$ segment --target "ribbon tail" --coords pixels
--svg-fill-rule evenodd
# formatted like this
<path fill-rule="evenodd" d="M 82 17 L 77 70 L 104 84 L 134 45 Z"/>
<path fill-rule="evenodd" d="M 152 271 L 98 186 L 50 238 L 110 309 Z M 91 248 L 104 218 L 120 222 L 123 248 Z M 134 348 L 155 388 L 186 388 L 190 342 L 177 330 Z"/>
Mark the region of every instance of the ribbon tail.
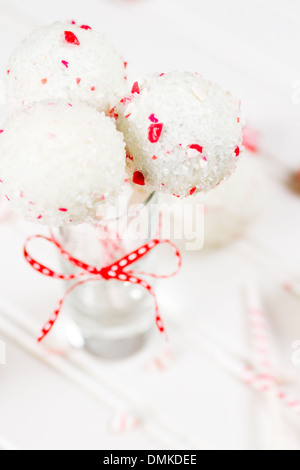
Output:
<path fill-rule="evenodd" d="M 155 292 L 151 285 L 146 282 L 143 280 L 138 280 L 140 281 L 139 285 L 146 289 L 149 293 L 153 297 L 155 306 L 155 322 L 158 329 L 160 333 L 164 336 L 167 341 L 167 336 L 165 327 L 160 312 L 157 297 Z"/>
<path fill-rule="evenodd" d="M 87 282 L 99 280 L 99 279 L 92 278 L 88 278 L 77 282 L 70 287 L 68 289 L 65 293 L 63 297 L 60 299 L 56 309 L 53 312 L 47 323 L 44 326 L 41 331 L 40 335 L 36 341 L 41 342 L 48 334 L 52 329 L 60 313 L 64 303 L 67 297 L 74 289 Z"/>

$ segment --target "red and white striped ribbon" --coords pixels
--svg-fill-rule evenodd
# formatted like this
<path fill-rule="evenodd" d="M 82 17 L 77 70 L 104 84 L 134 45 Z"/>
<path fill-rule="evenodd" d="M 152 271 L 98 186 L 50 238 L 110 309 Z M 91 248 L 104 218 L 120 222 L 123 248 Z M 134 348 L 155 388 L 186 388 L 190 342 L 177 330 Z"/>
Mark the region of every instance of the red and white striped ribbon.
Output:
<path fill-rule="evenodd" d="M 175 276 L 179 271 L 181 267 L 182 261 L 180 253 L 177 247 L 171 242 L 167 240 L 154 239 L 109 265 L 99 269 L 84 262 L 74 257 L 66 251 L 52 233 L 50 237 L 39 235 L 32 236 L 27 239 L 24 246 L 24 256 L 26 261 L 30 264 L 33 269 L 46 276 L 63 280 L 79 280 L 70 287 L 59 301 L 58 305 L 47 322 L 42 329 L 40 337 L 38 339 L 39 342 L 43 340 L 53 327 L 62 308 L 64 302 L 69 293 L 79 286 L 87 282 L 103 280 L 115 280 L 123 282 L 128 282 L 132 284 L 139 285 L 144 288 L 152 295 L 155 305 L 155 320 L 157 327 L 161 333 L 165 334 L 165 328 L 160 313 L 156 295 L 151 285 L 143 279 L 138 276 L 143 275 L 159 279 L 169 278 Z M 167 244 L 173 248 L 177 263 L 177 267 L 174 272 L 166 275 L 137 271 L 128 269 L 128 267 L 145 257 L 151 251 L 160 244 Z M 28 251 L 28 243 L 35 239 L 42 239 L 55 245 L 62 257 L 81 270 L 73 274 L 61 274 L 42 264 L 33 258 Z"/>

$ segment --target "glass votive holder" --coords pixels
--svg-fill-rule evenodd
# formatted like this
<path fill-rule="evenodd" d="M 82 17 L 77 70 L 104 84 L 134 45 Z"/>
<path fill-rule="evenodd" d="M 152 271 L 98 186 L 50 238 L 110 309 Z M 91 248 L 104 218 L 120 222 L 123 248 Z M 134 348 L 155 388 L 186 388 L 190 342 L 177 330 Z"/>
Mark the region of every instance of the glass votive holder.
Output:
<path fill-rule="evenodd" d="M 102 279 L 89 281 L 77 287 L 68 296 L 66 302 L 65 328 L 68 339 L 74 347 L 83 347 L 94 354 L 106 358 L 119 358 L 128 356 L 139 350 L 146 342 L 155 324 L 153 298 L 143 287 L 113 279 L 107 280 Z M 59 229 L 58 238 L 61 244 L 71 255 L 87 264 L 99 268 L 109 266 L 146 243 L 157 235 L 158 221 L 156 205 L 157 197 L 154 192 L 145 203 L 141 204 L 133 211 L 118 218 L 101 220 L 96 224 L 84 224 L 77 226 L 66 226 Z M 155 249 L 137 262 L 130 268 L 154 273 L 158 261 Z M 67 274 L 76 273 L 78 269 L 62 258 L 63 269 Z M 69 287 L 75 281 L 66 281 Z"/>

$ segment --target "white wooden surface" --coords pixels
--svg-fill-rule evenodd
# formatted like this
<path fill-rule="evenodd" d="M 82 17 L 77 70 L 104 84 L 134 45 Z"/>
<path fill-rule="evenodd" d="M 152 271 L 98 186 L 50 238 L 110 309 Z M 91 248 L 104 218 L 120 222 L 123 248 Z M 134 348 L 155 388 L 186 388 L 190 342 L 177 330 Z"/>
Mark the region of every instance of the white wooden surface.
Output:
<path fill-rule="evenodd" d="M 248 348 L 245 307 L 243 303 L 242 289 L 249 279 L 255 279 L 261 292 L 282 369 L 290 373 L 295 380 L 291 387 L 297 395 L 299 369 L 291 363 L 292 342 L 300 338 L 299 301 L 282 290 L 282 282 L 289 277 L 289 269 L 300 275 L 299 230 L 300 199 L 284 187 L 281 177 L 299 166 L 299 106 L 293 102 L 294 84 L 300 77 L 297 46 L 300 40 L 300 3 L 294 0 L 100 0 L 39 2 L 35 0 L 0 2 L 0 71 L 4 74 L 8 57 L 19 41 L 35 27 L 56 20 L 75 19 L 91 25 L 107 34 L 128 61 L 131 79 L 138 78 L 151 71 L 194 70 L 232 90 L 242 100 L 249 123 L 261 131 L 261 144 L 270 172 L 270 203 L 264 217 L 252 228 L 246 239 L 215 253 L 185 253 L 182 273 L 176 278 L 161 282 L 158 289 L 161 308 L 167 319 L 174 359 L 164 371 L 151 371 L 147 366 L 152 358 L 160 354 L 163 346 L 156 335 L 145 350 L 132 358 L 116 363 L 94 360 L 81 353 L 65 350 L 63 354 L 49 354 L 34 344 L 34 336 L 57 300 L 60 291 L 55 283 L 32 272 L 22 260 L 22 245 L 26 234 L 37 233 L 37 228 L 14 217 L 0 224 L 0 338 L 7 344 L 7 364 L 0 367 L 0 446 L 30 449 L 148 449 L 171 448 L 254 449 L 270 448 L 273 444 L 272 424 L 263 398 L 239 382 L 204 354 L 200 339 L 207 336 L 208 327 L 239 350 Z M 129 413 L 139 418 L 140 426 L 128 433 L 116 433 L 115 429 L 122 413 Z M 300 424 L 288 413 L 282 413 L 291 444 L 300 447 Z M 61 346 L 58 332 L 52 341 Z M 2 102 L 0 109 L 2 120 L 6 112 Z"/>

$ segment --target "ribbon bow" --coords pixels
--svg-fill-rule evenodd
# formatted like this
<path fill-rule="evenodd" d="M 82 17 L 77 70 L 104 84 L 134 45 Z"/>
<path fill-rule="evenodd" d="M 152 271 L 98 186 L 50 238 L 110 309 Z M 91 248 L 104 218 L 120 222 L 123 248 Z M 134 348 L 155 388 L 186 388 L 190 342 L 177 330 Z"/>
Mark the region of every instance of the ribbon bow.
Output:
<path fill-rule="evenodd" d="M 165 331 L 163 322 L 159 312 L 159 308 L 156 295 L 151 285 L 138 276 L 143 275 L 155 278 L 164 279 L 175 276 L 179 271 L 181 267 L 182 261 L 178 247 L 168 240 L 154 239 L 111 264 L 102 268 L 98 268 L 87 264 L 75 258 L 63 248 L 59 241 L 55 239 L 54 235 L 51 233 L 50 237 L 39 235 L 32 236 L 27 239 L 24 246 L 24 256 L 26 261 L 30 264 L 33 269 L 46 276 L 57 279 L 68 280 L 82 279 L 72 285 L 65 293 L 59 301 L 58 305 L 47 322 L 42 329 L 39 337 L 38 342 L 42 341 L 52 329 L 62 308 L 64 302 L 69 293 L 79 286 L 87 282 L 103 280 L 116 280 L 142 286 L 152 295 L 155 303 L 155 318 L 156 326 L 163 335 Z M 73 265 L 81 269 L 81 271 L 73 274 L 60 274 L 56 272 L 35 260 L 29 253 L 27 247 L 29 242 L 34 239 L 43 239 L 55 245 L 62 256 Z M 168 244 L 173 248 L 177 262 L 177 268 L 173 273 L 165 275 L 161 275 L 128 269 L 132 264 L 140 260 L 159 244 Z"/>

